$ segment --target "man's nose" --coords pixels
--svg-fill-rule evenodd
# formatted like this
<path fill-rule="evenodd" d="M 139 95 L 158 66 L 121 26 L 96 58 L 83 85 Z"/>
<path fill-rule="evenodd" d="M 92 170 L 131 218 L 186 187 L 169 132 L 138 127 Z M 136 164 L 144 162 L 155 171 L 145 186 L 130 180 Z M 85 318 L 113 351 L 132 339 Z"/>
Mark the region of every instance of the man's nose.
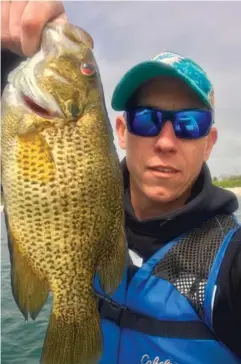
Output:
<path fill-rule="evenodd" d="M 163 152 L 168 153 L 175 153 L 177 150 L 177 138 L 174 131 L 172 123 L 170 121 L 166 121 L 162 128 L 162 129 L 156 140 L 156 142 L 155 147 Z"/>

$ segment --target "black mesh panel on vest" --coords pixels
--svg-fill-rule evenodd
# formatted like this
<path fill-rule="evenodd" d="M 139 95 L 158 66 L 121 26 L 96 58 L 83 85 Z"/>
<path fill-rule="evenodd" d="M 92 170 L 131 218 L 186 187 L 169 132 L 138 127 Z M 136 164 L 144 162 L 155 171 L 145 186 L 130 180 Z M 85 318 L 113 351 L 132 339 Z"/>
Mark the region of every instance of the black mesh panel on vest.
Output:
<path fill-rule="evenodd" d="M 187 297 L 197 313 L 203 320 L 203 306 L 207 279 L 215 257 L 218 250 L 224 238 L 228 231 L 236 226 L 236 222 L 231 215 L 218 215 L 203 223 L 201 227 L 193 229 L 182 238 L 175 246 L 171 248 L 156 266 L 153 272 L 154 275 L 166 280 L 173 284 L 178 290 L 182 294 Z"/>

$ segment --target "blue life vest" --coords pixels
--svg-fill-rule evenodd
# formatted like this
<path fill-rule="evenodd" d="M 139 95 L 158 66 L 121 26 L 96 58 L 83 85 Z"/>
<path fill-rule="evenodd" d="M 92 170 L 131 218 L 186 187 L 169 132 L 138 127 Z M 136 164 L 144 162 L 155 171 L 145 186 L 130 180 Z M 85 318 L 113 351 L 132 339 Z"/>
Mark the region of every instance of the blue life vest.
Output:
<path fill-rule="evenodd" d="M 213 307 L 218 290 L 216 283 L 219 270 L 226 250 L 233 235 L 240 226 L 233 215 L 226 215 L 208 219 L 201 227 L 179 237 L 168 243 L 153 255 L 136 273 L 127 286 L 127 268 L 121 284 L 112 297 L 107 297 L 101 289 L 97 275 L 95 279 L 95 286 L 96 292 L 99 297 L 99 306 L 103 336 L 103 355 L 98 364 L 237 364 L 241 362 L 215 335 L 212 329 L 212 315 Z M 190 282 L 189 262 L 185 257 L 189 252 L 196 271 L 205 271 L 204 266 L 209 257 L 208 276 L 202 281 L 200 272 L 198 283 L 203 290 L 203 302 L 198 307 L 198 300 L 195 298 L 196 306 L 192 304 L 192 299 L 185 292 L 184 283 L 180 289 L 177 278 L 171 282 L 171 276 L 183 277 L 186 273 Z M 203 307 L 202 313 L 196 308 Z M 174 269 L 172 274 L 167 270 Z"/>

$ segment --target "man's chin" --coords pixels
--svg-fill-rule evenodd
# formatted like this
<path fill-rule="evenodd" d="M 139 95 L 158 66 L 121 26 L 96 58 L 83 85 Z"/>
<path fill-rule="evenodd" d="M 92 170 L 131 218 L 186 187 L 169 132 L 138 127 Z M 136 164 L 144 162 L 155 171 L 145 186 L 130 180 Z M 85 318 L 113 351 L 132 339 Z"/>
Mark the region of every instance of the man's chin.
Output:
<path fill-rule="evenodd" d="M 181 198 L 182 198 L 182 191 L 180 190 L 177 191 L 177 190 L 174 191 L 167 187 L 166 188 L 162 187 L 163 188 L 157 187 L 159 188 L 149 187 L 146 191 L 146 195 L 149 199 L 153 201 L 153 202 L 166 204 L 175 202 Z"/>

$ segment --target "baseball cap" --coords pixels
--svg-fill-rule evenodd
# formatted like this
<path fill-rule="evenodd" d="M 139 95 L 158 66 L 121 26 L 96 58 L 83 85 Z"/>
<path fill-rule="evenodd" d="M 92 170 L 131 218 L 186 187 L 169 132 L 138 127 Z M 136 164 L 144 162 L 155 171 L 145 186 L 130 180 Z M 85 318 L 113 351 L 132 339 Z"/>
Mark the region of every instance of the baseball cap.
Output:
<path fill-rule="evenodd" d="M 191 88 L 209 108 L 214 109 L 214 90 L 212 84 L 204 70 L 195 62 L 191 59 L 174 52 L 163 52 L 150 59 L 140 63 L 128 70 L 121 79 L 114 90 L 111 102 L 112 108 L 117 111 L 121 111 L 126 110 L 127 104 L 133 94 L 143 83 L 151 78 L 158 76 L 165 75 L 173 76 L 181 79 L 188 84 Z"/>

